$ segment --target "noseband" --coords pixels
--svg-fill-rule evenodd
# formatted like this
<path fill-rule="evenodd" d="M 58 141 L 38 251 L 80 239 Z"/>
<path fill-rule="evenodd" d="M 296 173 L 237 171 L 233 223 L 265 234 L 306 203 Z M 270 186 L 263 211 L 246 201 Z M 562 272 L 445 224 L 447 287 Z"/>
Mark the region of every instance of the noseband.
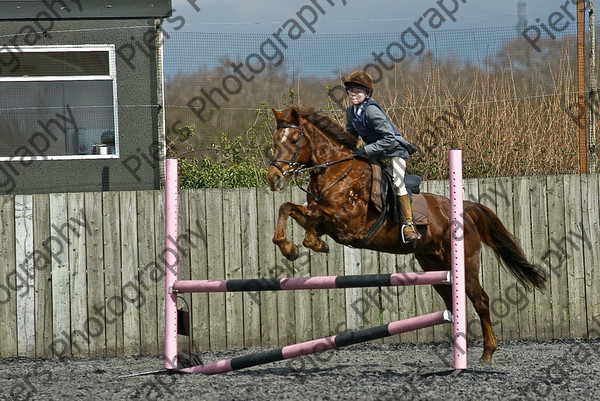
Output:
<path fill-rule="evenodd" d="M 297 146 L 291 160 L 273 159 L 269 164 L 275 167 L 285 176 L 290 173 L 293 173 L 300 165 L 296 161 L 302 146 L 303 140 L 306 135 L 304 131 L 304 127 L 292 125 L 280 125 L 277 129 L 284 128 L 288 128 L 297 129 L 301 131 L 301 135 L 298 141 Z M 290 168 L 290 170 L 286 171 L 278 164 L 280 163 L 287 164 Z"/>

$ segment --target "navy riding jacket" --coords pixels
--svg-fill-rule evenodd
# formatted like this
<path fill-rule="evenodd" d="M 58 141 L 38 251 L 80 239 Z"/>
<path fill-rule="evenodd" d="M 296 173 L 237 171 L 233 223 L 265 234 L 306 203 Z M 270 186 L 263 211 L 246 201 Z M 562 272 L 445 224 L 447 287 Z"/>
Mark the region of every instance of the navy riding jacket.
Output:
<path fill-rule="evenodd" d="M 405 159 L 418 150 L 418 148 L 407 141 L 384 113 L 381 107 L 370 98 L 362 103 L 359 108 L 362 112 L 358 115 L 353 104 L 346 111 L 346 130 L 356 137 L 360 136 L 366 144 L 364 148 L 367 157 L 375 159 L 382 157 L 401 157 Z"/>

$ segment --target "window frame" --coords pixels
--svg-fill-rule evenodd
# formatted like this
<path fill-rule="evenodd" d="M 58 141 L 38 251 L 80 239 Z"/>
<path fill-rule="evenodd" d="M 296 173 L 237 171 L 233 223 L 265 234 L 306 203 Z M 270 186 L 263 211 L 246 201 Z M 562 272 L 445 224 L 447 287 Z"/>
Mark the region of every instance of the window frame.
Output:
<path fill-rule="evenodd" d="M 112 81 L 113 114 L 113 118 L 115 142 L 115 154 L 62 155 L 14 156 L 4 156 L 0 155 L 0 161 L 19 162 L 24 161 L 47 160 L 81 160 L 104 159 L 116 159 L 120 158 L 120 148 L 118 116 L 117 78 L 116 57 L 115 44 L 86 44 L 84 45 L 63 45 L 31 46 L 7 46 L 0 49 L 0 53 L 9 52 L 18 53 L 33 52 L 41 53 L 57 51 L 70 52 L 95 51 L 108 52 L 109 74 L 105 75 L 42 76 L 20 77 L 0 77 L 0 83 L 5 82 L 52 82 L 83 81 Z"/>

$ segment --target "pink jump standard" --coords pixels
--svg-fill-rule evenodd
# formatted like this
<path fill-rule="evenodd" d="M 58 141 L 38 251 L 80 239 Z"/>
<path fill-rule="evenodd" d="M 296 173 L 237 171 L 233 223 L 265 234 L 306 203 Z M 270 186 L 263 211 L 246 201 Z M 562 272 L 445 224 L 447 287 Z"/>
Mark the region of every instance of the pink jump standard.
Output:
<path fill-rule="evenodd" d="M 452 260 L 451 264 L 452 284 L 453 347 L 454 355 L 454 368 L 456 373 L 467 369 L 467 338 L 466 305 L 464 250 L 463 197 L 462 164 L 462 154 L 461 150 L 450 150 L 449 155 L 450 206 L 451 222 L 451 250 Z"/>
<path fill-rule="evenodd" d="M 448 322 L 453 322 L 454 365 L 455 373 L 467 369 L 466 312 L 464 266 L 462 185 L 461 155 L 460 150 L 450 150 L 450 180 L 452 232 L 451 242 L 452 250 L 452 271 L 443 271 L 366 275 L 260 279 L 220 280 L 177 280 L 177 250 L 173 248 L 173 243 L 177 243 L 178 229 L 177 222 L 178 180 L 176 159 L 166 159 L 166 220 L 165 313 L 165 368 L 190 373 L 213 374 L 246 368 L 272 362 L 325 351 Z M 258 291 L 271 291 L 415 285 L 428 285 L 431 284 L 452 284 L 453 310 L 436 312 L 358 331 L 322 338 L 254 354 L 181 369 L 178 369 L 177 346 L 177 293 L 209 292 Z"/>
<path fill-rule="evenodd" d="M 178 258 L 178 253 L 173 244 L 178 241 L 170 242 L 168 238 L 178 238 L 178 159 L 166 159 L 165 196 L 165 237 L 166 241 L 165 248 L 165 291 L 166 295 L 165 302 L 165 369 L 176 369 L 178 364 L 177 349 L 178 322 L 177 317 L 177 293 L 172 293 L 171 288 L 177 279 Z"/>

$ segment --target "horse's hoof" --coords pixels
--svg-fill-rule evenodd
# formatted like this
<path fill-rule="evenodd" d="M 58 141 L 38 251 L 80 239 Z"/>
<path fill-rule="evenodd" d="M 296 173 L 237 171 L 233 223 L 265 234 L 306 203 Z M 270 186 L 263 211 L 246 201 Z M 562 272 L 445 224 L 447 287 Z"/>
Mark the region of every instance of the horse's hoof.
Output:
<path fill-rule="evenodd" d="M 483 355 L 480 359 L 481 362 L 484 363 L 491 365 L 493 364 L 492 357 L 493 356 L 489 356 Z"/>
<path fill-rule="evenodd" d="M 299 256 L 299 247 L 294 244 L 292 244 L 291 250 L 290 250 L 284 254 L 287 260 L 291 261 L 295 261 Z"/>
<path fill-rule="evenodd" d="M 303 245 L 307 248 L 311 249 L 315 252 L 324 253 L 329 253 L 330 249 L 328 244 L 324 241 L 319 239 L 317 242 L 310 242 L 306 240 L 304 240 Z"/>

